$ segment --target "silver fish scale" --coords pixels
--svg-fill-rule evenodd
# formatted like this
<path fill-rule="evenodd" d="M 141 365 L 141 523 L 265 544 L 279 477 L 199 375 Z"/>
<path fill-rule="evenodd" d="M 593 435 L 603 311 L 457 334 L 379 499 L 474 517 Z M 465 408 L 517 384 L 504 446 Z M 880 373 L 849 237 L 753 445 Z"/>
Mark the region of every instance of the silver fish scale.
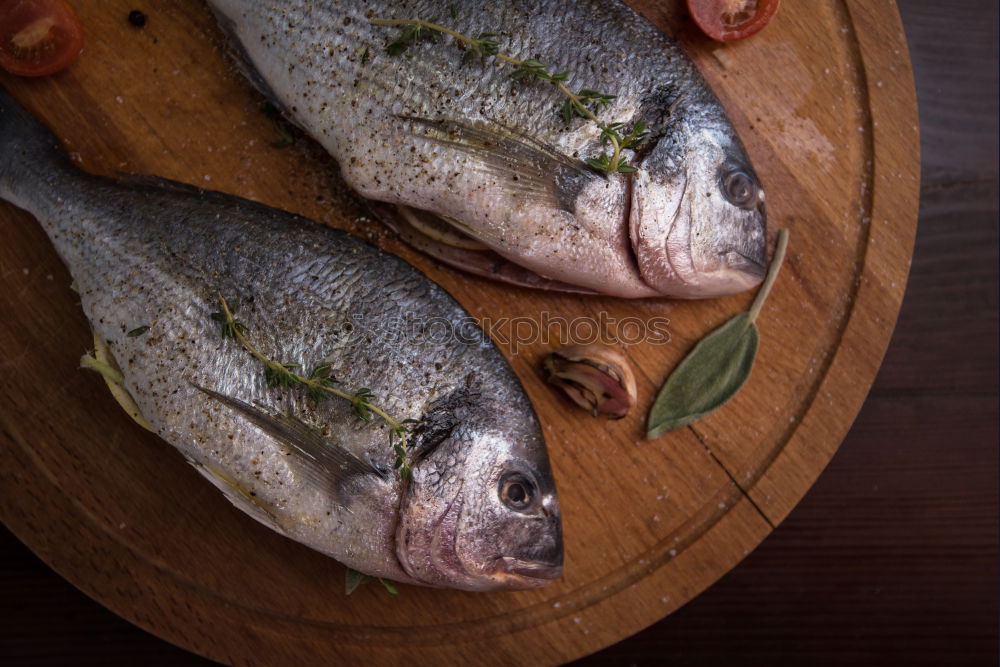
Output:
<path fill-rule="evenodd" d="M 687 180 L 698 179 L 700 189 L 719 191 L 719 174 L 748 163 L 721 106 L 684 53 L 633 10 L 614 0 L 560 0 L 499 2 L 423 0 L 401 2 L 348 0 L 259 2 L 248 0 L 209 0 L 242 56 L 246 73 L 337 160 L 348 185 L 369 199 L 436 213 L 505 259 L 540 277 L 594 291 L 628 297 L 717 295 L 745 289 L 760 278 L 734 274 L 718 257 L 750 256 L 748 262 L 759 264 L 763 238 L 739 211 L 719 197 L 700 207 L 699 242 L 685 250 L 686 224 L 672 224 Z M 462 64 L 466 49 L 451 35 L 412 45 L 403 56 L 390 56 L 385 48 L 402 33 L 402 26 L 373 26 L 370 20 L 432 20 L 473 38 L 490 31 L 502 54 L 521 60 L 539 59 L 551 73 L 568 72 L 570 90 L 592 89 L 615 97 L 599 115 L 603 123 L 645 121 L 649 131 L 640 157 L 627 148 L 620 156 L 640 171 L 633 176 L 597 174 L 584 160 L 610 154 L 597 123 L 579 117 L 566 124 L 560 112 L 567 98 L 547 81 L 516 81 L 515 67 L 498 59 Z M 458 266 L 482 261 L 439 247 L 431 253 Z M 668 260 L 660 255 L 670 231 L 675 235 Z"/>
<path fill-rule="evenodd" d="M 635 118 L 640 98 L 660 86 L 678 86 L 701 98 L 707 91 L 695 84 L 701 80 L 678 48 L 637 15 L 619 3 L 565 0 L 496 3 L 427 1 L 409 2 L 287 2 L 280 4 L 215 0 L 210 3 L 232 20 L 244 44 L 257 42 L 286 55 L 280 60 L 254 59 L 265 79 L 284 89 L 287 110 L 309 130 L 346 144 L 377 140 L 380 133 L 372 128 L 370 116 L 384 113 L 432 118 L 482 119 L 523 131 L 569 152 L 594 153 L 598 130 L 593 124 L 579 119 L 568 132 L 557 113 L 565 100 L 555 89 L 539 94 L 549 86 L 543 82 L 520 84 L 512 80 L 513 67 L 502 63 L 460 65 L 464 51 L 445 35 L 438 44 L 422 43 L 409 49 L 412 57 L 391 57 L 383 50 L 401 32 L 399 27 L 371 26 L 369 18 L 401 19 L 428 18 L 471 36 L 494 31 L 502 53 L 519 59 L 538 58 L 553 72 L 570 71 L 570 89 L 590 88 L 618 96 L 602 118 L 628 122 Z M 642 71 L 628 65 L 633 59 L 644 63 Z M 360 62 L 366 46 L 371 60 Z M 457 18 L 450 17 L 450 6 L 457 6 Z"/>
<path fill-rule="evenodd" d="M 457 342 L 453 337 L 393 339 L 395 318 L 457 322 L 468 316 L 452 298 L 405 263 L 346 234 L 225 195 L 168 187 L 128 186 L 80 174 L 29 169 L 17 181 L 32 183 L 31 195 L 16 186 L 1 194 L 37 215 L 73 275 L 87 317 L 121 365 L 127 386 L 150 425 L 191 461 L 236 482 L 255 499 L 240 508 L 287 535 L 372 574 L 407 581 L 393 553 L 401 490 L 397 476 L 375 476 L 336 492 L 307 483 L 286 448 L 226 406 L 206 398 L 195 385 L 290 415 L 326 431 L 329 440 L 387 472 L 394 461 L 385 426 L 377 419 L 368 424 L 355 417 L 348 402 L 335 398 L 314 407 L 300 391 L 266 387 L 260 364 L 234 340 L 224 340 L 210 314 L 220 310 L 217 295 L 242 302 L 235 316 L 248 326 L 248 337 L 264 354 L 278 361 L 302 363 L 303 373 L 330 359 L 340 387 L 350 392 L 368 387 L 375 395 L 374 402 L 398 419 L 421 417 L 436 400 L 468 386 L 471 375 L 487 381 L 491 393 L 479 403 L 482 418 L 527 447 L 542 447 L 538 424 L 513 372 L 489 341 Z M 150 330 L 133 338 L 125 333 L 144 324 Z"/>

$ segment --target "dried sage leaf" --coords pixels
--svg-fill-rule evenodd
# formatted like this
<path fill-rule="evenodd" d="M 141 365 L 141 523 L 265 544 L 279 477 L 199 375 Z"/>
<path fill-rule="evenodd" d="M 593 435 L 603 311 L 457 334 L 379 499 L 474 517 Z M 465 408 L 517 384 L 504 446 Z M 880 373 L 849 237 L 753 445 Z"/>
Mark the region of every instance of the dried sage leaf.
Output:
<path fill-rule="evenodd" d="M 651 439 L 697 420 L 725 404 L 743 385 L 749 376 L 758 347 L 758 330 L 747 313 L 739 313 L 700 341 L 669 376 L 650 410 L 647 435 Z"/>
<path fill-rule="evenodd" d="M 754 362 L 759 342 L 759 335 L 755 322 L 773 286 L 784 258 L 788 240 L 788 229 L 782 229 L 779 233 L 774 255 L 766 278 L 749 311 L 737 315 L 699 341 L 668 377 L 651 408 L 647 420 L 647 437 L 652 439 L 693 422 L 722 406 L 736 394 L 748 378 Z"/>

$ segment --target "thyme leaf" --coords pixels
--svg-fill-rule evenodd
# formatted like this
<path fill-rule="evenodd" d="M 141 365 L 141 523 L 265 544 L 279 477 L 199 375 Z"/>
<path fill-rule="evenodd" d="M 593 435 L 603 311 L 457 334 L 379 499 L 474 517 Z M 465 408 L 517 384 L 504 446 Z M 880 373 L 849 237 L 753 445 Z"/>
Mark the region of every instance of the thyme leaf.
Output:
<path fill-rule="evenodd" d="M 364 574 L 348 567 L 346 571 L 345 580 L 345 594 L 350 595 L 360 586 L 368 583 L 376 578 L 370 575 Z M 378 578 L 384 589 L 391 595 L 397 595 L 398 591 L 392 581 L 382 578 Z"/>
<path fill-rule="evenodd" d="M 568 125 L 576 116 L 594 122 L 601 131 L 600 140 L 603 145 L 610 145 L 611 153 L 583 160 L 590 168 L 608 173 L 633 173 L 638 169 L 629 165 L 622 151 L 637 148 L 645 136 L 645 124 L 639 120 L 624 137 L 619 131 L 625 127 L 623 123 L 604 123 L 595 115 L 610 105 L 615 96 L 590 89 L 582 89 L 575 94 L 566 86 L 572 73 L 565 71 L 552 73 L 538 57 L 521 60 L 501 53 L 497 42 L 492 39 L 497 33 L 484 32 L 474 38 L 436 23 L 434 19 L 427 21 L 420 19 L 375 19 L 369 20 L 373 26 L 401 26 L 401 32 L 387 47 L 387 52 L 394 56 L 403 54 L 410 46 L 420 41 L 431 41 L 439 34 L 449 35 L 466 50 L 461 61 L 461 66 L 477 59 L 484 63 L 488 58 L 515 67 L 511 77 L 523 84 L 538 80 L 550 82 L 567 100 L 559 109 L 559 114 Z M 451 13 L 453 19 L 457 17 L 457 10 Z"/>
<path fill-rule="evenodd" d="M 302 383 L 299 377 L 293 371 L 301 366 L 299 364 L 291 363 L 276 363 L 272 362 L 265 365 L 264 375 L 266 383 L 270 387 L 284 387 L 289 388 L 294 387 Z"/>
<path fill-rule="evenodd" d="M 271 142 L 271 145 L 276 148 L 282 148 L 294 143 L 295 139 L 287 123 L 282 117 L 280 112 L 276 106 L 270 102 L 264 102 L 261 106 L 261 110 L 271 121 L 278 138 Z"/>
<path fill-rule="evenodd" d="M 374 397 L 371 391 L 367 388 L 362 388 L 355 393 L 351 398 L 353 408 L 358 417 L 365 421 L 371 421 L 372 417 L 372 413 L 370 400 Z M 390 443 L 391 441 L 391 432 L 390 433 Z"/>
<path fill-rule="evenodd" d="M 498 43 L 494 40 L 489 38 L 496 36 L 496 33 L 488 32 L 482 32 L 477 38 L 467 45 L 467 50 L 462 59 L 462 65 L 477 59 L 485 63 L 487 58 L 497 55 L 498 51 Z"/>
<path fill-rule="evenodd" d="M 371 576 L 362 573 L 348 567 L 345 576 L 345 594 L 350 595 L 360 586 L 366 584 L 372 580 Z"/>
<path fill-rule="evenodd" d="M 355 414 L 364 421 L 371 421 L 376 415 L 388 425 L 390 446 L 396 455 L 394 466 L 399 472 L 401 478 L 406 479 L 412 477 L 412 470 L 407 460 L 409 427 L 419 420 L 407 419 L 398 421 L 372 402 L 374 396 L 370 389 L 364 387 L 353 394 L 334 387 L 340 382 L 332 374 L 331 363 L 324 362 L 315 367 L 308 376 L 300 374 L 301 365 L 297 363 L 282 363 L 268 358 L 251 343 L 247 336 L 248 328 L 234 318 L 235 305 L 231 307 L 223 296 L 219 294 L 218 298 L 222 311 L 211 313 L 211 319 L 222 324 L 222 335 L 224 339 L 232 338 L 238 341 L 247 352 L 264 365 L 264 378 L 269 387 L 295 388 L 304 387 L 308 399 L 316 403 L 331 396 L 338 397 L 349 401 Z"/>
<path fill-rule="evenodd" d="M 218 312 L 213 312 L 210 316 L 212 320 L 220 323 L 222 330 L 222 338 L 237 338 L 237 334 L 245 334 L 246 328 L 243 323 L 235 319 L 233 315 L 236 311 L 239 305 L 238 299 L 233 299 L 231 305 L 227 304 L 228 308 Z"/>
<path fill-rule="evenodd" d="M 421 24 L 414 23 L 405 26 L 398 37 L 386 47 L 386 51 L 389 55 L 394 56 L 402 55 L 409 47 L 422 42 L 436 42 L 438 39 L 438 33 Z"/>

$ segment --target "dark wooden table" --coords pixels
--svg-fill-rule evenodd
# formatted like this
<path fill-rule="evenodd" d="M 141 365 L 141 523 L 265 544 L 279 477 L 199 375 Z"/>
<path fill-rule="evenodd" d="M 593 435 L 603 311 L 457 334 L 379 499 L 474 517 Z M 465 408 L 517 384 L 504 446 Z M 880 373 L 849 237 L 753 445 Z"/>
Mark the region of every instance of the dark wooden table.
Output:
<path fill-rule="evenodd" d="M 735 570 L 679 611 L 637 635 L 574 664 L 583 665 L 996 665 L 998 661 L 997 611 L 998 307 L 997 6 L 995 0 L 899 0 L 917 83 L 922 137 L 922 196 L 918 233 L 910 279 L 896 330 L 881 371 L 854 426 L 824 474 L 787 520 Z M 195 665 L 209 663 L 132 626 L 77 591 L 4 530 L 0 536 L 0 659 L 6 664 Z"/>

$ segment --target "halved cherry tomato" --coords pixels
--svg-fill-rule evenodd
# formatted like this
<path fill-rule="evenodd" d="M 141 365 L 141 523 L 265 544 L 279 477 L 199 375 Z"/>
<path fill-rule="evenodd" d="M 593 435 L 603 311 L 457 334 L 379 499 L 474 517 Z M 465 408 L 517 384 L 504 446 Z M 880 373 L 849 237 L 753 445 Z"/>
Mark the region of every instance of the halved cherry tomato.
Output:
<path fill-rule="evenodd" d="M 14 74 L 24 76 L 42 76 L 54 73 L 68 66 L 79 56 L 83 46 L 83 33 L 81 24 L 74 10 L 63 0 L 0 0 L 0 67 Z"/>
<path fill-rule="evenodd" d="M 745 38 L 758 32 L 771 20 L 778 10 L 780 0 L 687 0 L 687 5 L 690 15 L 705 34 L 718 41 L 727 42 Z"/>

